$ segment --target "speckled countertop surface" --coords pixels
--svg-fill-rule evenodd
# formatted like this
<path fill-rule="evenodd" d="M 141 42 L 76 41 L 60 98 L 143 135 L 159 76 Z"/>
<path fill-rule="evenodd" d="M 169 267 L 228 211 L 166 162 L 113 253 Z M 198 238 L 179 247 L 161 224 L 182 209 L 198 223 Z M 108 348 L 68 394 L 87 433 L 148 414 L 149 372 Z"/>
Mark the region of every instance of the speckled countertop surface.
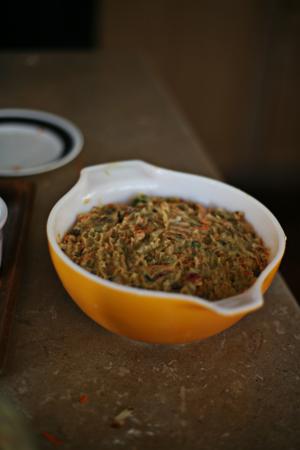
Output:
<path fill-rule="evenodd" d="M 26 416 L 41 449 L 59 447 L 73 450 L 120 449 L 230 449 L 300 449 L 300 319 L 299 308 L 282 279 L 278 276 L 265 297 L 265 306 L 230 329 L 206 341 L 176 346 L 147 345 L 121 338 L 99 327 L 84 315 L 69 298 L 55 274 L 48 255 L 45 230 L 48 213 L 55 202 L 76 181 L 81 166 L 122 159 L 139 158 L 171 168 L 217 177 L 217 173 L 163 88 L 152 79 L 147 68 L 131 55 L 113 55 L 105 54 L 5 55 L 0 56 L 0 107 L 16 106 L 42 109 L 68 117 L 82 129 L 86 139 L 84 150 L 78 159 L 64 168 L 31 178 L 37 184 L 37 188 L 8 363 L 5 374 L 0 377 L 0 387 Z M 112 426 L 113 418 L 126 409 L 131 412 L 119 429 Z M 57 438 L 56 442 L 47 442 L 45 431 Z"/>

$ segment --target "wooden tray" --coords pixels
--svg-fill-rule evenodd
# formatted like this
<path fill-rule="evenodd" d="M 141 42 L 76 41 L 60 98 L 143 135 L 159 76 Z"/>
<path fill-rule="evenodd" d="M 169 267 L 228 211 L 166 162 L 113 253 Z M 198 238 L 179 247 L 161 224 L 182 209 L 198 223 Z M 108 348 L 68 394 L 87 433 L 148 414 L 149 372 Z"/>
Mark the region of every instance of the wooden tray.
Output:
<path fill-rule="evenodd" d="M 8 208 L 8 219 L 4 228 L 2 265 L 0 269 L 0 373 L 3 372 L 8 350 L 9 337 L 11 332 L 18 287 L 19 276 L 21 272 L 21 263 L 22 251 L 31 212 L 34 189 L 33 183 L 25 181 L 15 180 L 0 180 L 0 195 L 6 203 Z"/>

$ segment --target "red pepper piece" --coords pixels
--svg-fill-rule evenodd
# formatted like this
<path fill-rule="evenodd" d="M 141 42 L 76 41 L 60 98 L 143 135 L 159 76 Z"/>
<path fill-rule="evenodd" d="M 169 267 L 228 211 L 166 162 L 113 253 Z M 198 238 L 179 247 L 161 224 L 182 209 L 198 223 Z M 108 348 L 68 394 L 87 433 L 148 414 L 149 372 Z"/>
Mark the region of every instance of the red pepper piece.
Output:
<path fill-rule="evenodd" d="M 62 440 L 50 433 L 45 431 L 46 432 L 42 432 L 43 437 L 47 440 L 52 444 L 56 446 L 62 445 L 64 442 Z"/>
<path fill-rule="evenodd" d="M 84 394 L 81 394 L 79 400 L 80 404 L 83 404 L 88 403 L 89 400 L 88 395 Z"/>

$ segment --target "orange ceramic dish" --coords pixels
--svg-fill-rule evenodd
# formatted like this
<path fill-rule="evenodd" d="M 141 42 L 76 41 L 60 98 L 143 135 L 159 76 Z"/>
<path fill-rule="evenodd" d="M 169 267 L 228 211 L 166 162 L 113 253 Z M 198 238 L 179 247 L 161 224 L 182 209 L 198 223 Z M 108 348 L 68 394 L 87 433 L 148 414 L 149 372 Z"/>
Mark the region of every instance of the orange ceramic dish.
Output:
<path fill-rule="evenodd" d="M 51 257 L 57 272 L 65 288 L 71 297 L 86 314 L 102 326 L 118 334 L 146 342 L 163 343 L 182 343 L 209 337 L 229 327 L 247 314 L 263 306 L 263 294 L 270 284 L 278 268 L 285 249 L 285 235 L 279 223 L 269 210 L 256 200 L 245 193 L 224 183 L 207 178 L 168 170 L 153 166 L 141 161 L 126 161 L 95 166 L 84 169 L 77 184 L 55 205 L 50 214 L 47 225 L 47 233 Z M 57 243 L 74 222 L 78 214 L 90 210 L 93 206 L 114 202 L 127 201 L 140 193 L 151 195 L 179 197 L 188 199 L 208 205 L 215 205 L 231 210 L 241 210 L 270 250 L 270 261 L 253 286 L 241 294 L 214 302 L 187 295 L 146 290 L 120 285 L 100 278 L 88 272 L 69 259 Z"/>

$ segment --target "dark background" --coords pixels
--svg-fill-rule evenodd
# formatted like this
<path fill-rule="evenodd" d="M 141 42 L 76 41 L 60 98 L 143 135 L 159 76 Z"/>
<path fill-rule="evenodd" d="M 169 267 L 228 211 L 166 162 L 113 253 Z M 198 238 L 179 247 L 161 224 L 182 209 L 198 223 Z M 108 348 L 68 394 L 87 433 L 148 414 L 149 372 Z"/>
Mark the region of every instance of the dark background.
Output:
<path fill-rule="evenodd" d="M 88 0 L 80 2 L 51 0 L 47 1 L 6 2 L 1 5 L 0 50 L 7 51 L 91 50 L 102 49 L 137 52 L 147 59 L 149 64 L 165 83 L 190 122 L 196 134 L 213 160 L 218 165 L 227 181 L 249 192 L 268 206 L 279 219 L 288 237 L 287 251 L 281 269 L 294 293 L 300 298 L 300 289 L 298 281 L 300 274 L 300 247 L 298 233 L 300 226 L 299 202 L 300 198 L 300 131 L 299 123 L 300 29 L 300 2 L 295 0 L 244 0 L 228 1 L 216 0 L 208 1 L 188 0 L 184 2 L 175 0 L 107 0 L 97 1 Z"/>
<path fill-rule="evenodd" d="M 46 1 L 28 0 L 23 2 L 7 1 L 1 3 L 0 48 L 10 50 L 40 50 L 63 49 L 87 49 L 96 46 L 96 32 L 98 25 L 97 21 L 98 17 L 98 10 L 101 6 L 101 2 L 86 0 L 80 2 L 68 0 L 54 0 Z"/>

